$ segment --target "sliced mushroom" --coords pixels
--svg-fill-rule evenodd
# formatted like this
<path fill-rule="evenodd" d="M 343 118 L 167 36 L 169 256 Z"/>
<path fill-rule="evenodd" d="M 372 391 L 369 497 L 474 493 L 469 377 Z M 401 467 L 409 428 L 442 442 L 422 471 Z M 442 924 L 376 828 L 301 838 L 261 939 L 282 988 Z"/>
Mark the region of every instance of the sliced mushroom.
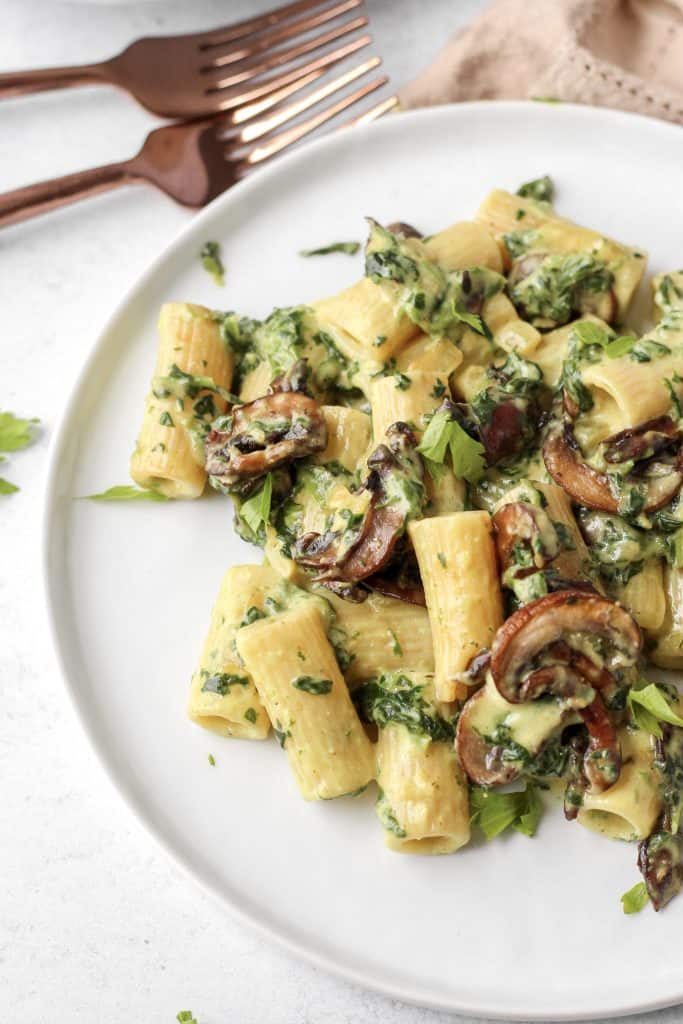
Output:
<path fill-rule="evenodd" d="M 683 887 L 683 835 L 679 834 L 673 835 L 665 831 L 657 831 L 638 845 L 638 866 L 643 876 L 649 897 L 655 910 L 659 912 Z"/>
<path fill-rule="evenodd" d="M 397 235 L 401 235 L 406 238 L 416 238 L 420 239 L 424 236 L 414 227 L 408 223 L 398 221 L 387 224 L 387 230 L 393 234 Z"/>
<path fill-rule="evenodd" d="M 523 766 L 520 760 L 503 744 L 495 743 L 481 734 L 473 725 L 472 719 L 476 717 L 478 706 L 487 697 L 485 689 L 480 689 L 467 700 L 459 717 L 456 729 L 455 745 L 460 763 L 469 778 L 478 785 L 487 786 L 503 785 L 514 781 L 521 773 Z"/>
<path fill-rule="evenodd" d="M 660 774 L 664 808 L 662 814 L 661 826 L 663 830 L 674 833 L 678 831 L 683 805 L 683 728 L 666 723 L 661 723 L 662 736 L 654 740 L 655 752 L 654 763 Z"/>
<path fill-rule="evenodd" d="M 324 419 L 316 402 L 306 395 L 295 391 L 279 391 L 233 409 L 227 430 L 211 430 L 206 441 L 205 461 L 207 472 L 226 487 L 243 480 L 256 478 L 281 465 L 324 449 L 327 442 L 327 433 Z"/>
<path fill-rule="evenodd" d="M 380 445 L 368 459 L 369 474 L 363 487 L 373 495 L 352 544 L 338 531 L 331 531 L 324 535 L 311 533 L 300 539 L 294 547 L 293 558 L 305 567 L 321 571 L 315 580 L 326 586 L 334 583 L 337 588 L 340 581 L 355 584 L 376 573 L 389 562 L 412 514 L 419 511 L 425 499 L 422 461 L 416 450 L 416 437 L 405 423 L 395 423 L 386 431 L 387 443 Z"/>
<path fill-rule="evenodd" d="M 593 792 L 602 792 L 612 786 L 618 780 L 621 769 L 621 754 L 616 730 L 601 696 L 597 693 L 592 703 L 579 711 L 588 732 L 588 743 L 583 759 L 583 772 Z"/>
<path fill-rule="evenodd" d="M 652 424 L 660 424 L 669 417 L 662 417 L 607 438 L 603 443 L 605 460 L 613 464 L 629 460 L 629 453 L 652 452 L 643 456 L 630 456 L 638 461 L 625 477 L 627 486 L 641 486 L 644 490 L 642 512 L 653 512 L 669 503 L 680 489 L 683 482 L 683 437 L 678 429 L 671 435 L 661 428 L 653 428 Z M 621 496 L 618 487 L 608 475 L 586 464 L 574 435 L 572 419 L 566 416 L 554 422 L 549 431 L 543 449 L 543 456 L 546 467 L 554 481 L 560 486 L 578 503 L 586 507 L 606 512 L 619 513 L 621 506 Z"/>
<path fill-rule="evenodd" d="M 521 577 L 536 572 L 550 563 L 560 553 L 560 546 L 556 532 L 545 510 L 526 501 L 514 501 L 500 507 L 493 516 L 496 544 L 502 571 L 514 570 L 515 577 Z M 519 564 L 519 549 L 521 545 L 528 554 L 526 567 Z"/>
<path fill-rule="evenodd" d="M 372 575 L 364 580 L 364 585 L 369 590 L 413 605 L 425 607 L 426 601 L 423 587 L 417 583 L 413 585 L 403 585 L 400 580 L 392 580 L 380 575 Z"/>
<path fill-rule="evenodd" d="M 498 404 L 493 411 L 489 420 L 479 426 L 479 433 L 486 452 L 486 456 L 488 464 L 494 464 L 513 455 L 523 447 L 529 428 L 528 404 L 519 400 L 509 399 Z"/>
<path fill-rule="evenodd" d="M 595 690 L 614 686 L 620 673 L 636 664 L 642 644 L 639 626 L 622 606 L 601 596 L 574 589 L 549 594 L 520 608 L 498 629 L 491 650 L 491 673 L 501 696 L 513 703 L 522 702 L 552 692 L 566 701 L 568 706 L 585 707 L 593 700 Z M 597 651 L 593 657 L 585 652 L 593 650 Z"/>

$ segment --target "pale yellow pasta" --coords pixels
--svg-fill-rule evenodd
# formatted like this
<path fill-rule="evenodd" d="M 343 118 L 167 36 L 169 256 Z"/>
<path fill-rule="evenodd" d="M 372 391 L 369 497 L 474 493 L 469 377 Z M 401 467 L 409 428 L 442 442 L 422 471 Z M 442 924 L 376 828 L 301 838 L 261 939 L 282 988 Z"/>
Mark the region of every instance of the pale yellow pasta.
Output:
<path fill-rule="evenodd" d="M 374 776 L 374 755 L 373 748 L 358 717 L 326 634 L 320 612 L 310 605 L 303 604 L 294 609 L 254 623 L 240 630 L 237 636 L 237 648 L 245 666 L 252 676 L 271 721 L 286 752 L 291 770 L 304 800 L 328 799 L 352 793 L 366 786 Z"/>
<path fill-rule="evenodd" d="M 419 564 L 431 626 L 435 661 L 435 689 L 438 700 L 449 701 L 467 695 L 467 688 L 461 677 L 472 658 L 483 649 L 490 646 L 496 631 L 503 621 L 502 599 L 490 515 L 482 511 L 463 511 L 447 516 L 430 518 L 410 523 L 409 532 Z"/>
<path fill-rule="evenodd" d="M 355 472 L 364 464 L 371 441 L 372 427 L 370 417 L 362 411 L 345 406 L 322 406 L 321 410 L 324 418 L 327 431 L 327 443 L 325 449 L 314 456 L 314 461 L 321 464 L 332 462 L 338 463 L 351 472 Z"/>
<path fill-rule="evenodd" d="M 592 577 L 590 555 L 575 518 L 569 497 L 562 488 L 552 483 L 535 482 L 534 486 L 542 493 L 546 501 L 545 510 L 553 524 L 561 523 L 571 547 L 564 548 L 553 561 L 553 566 L 561 576 L 569 580 L 579 580 Z"/>
<path fill-rule="evenodd" d="M 226 572 L 213 608 L 209 629 L 197 668 L 192 678 L 188 714 L 192 721 L 221 735 L 257 739 L 265 738 L 270 730 L 270 724 L 252 680 L 240 662 L 235 646 L 235 637 L 250 608 L 262 613 L 266 599 L 280 581 L 277 574 L 267 566 L 242 565 L 233 567 Z"/>
<path fill-rule="evenodd" d="M 266 394 L 273 377 L 273 373 L 270 364 L 267 360 L 262 360 L 256 367 L 245 375 L 242 381 L 239 394 L 240 401 L 244 403 L 250 402 Z"/>
<path fill-rule="evenodd" d="M 415 429 L 416 437 L 420 437 L 431 415 L 441 403 L 443 394 L 443 376 L 435 372 L 411 371 L 405 374 L 380 378 L 371 385 L 370 394 L 373 434 L 375 443 L 380 443 L 385 439 L 387 428 L 398 421 L 405 422 Z"/>
<path fill-rule="evenodd" d="M 384 828 L 384 841 L 389 848 L 397 852 L 417 854 L 451 854 L 466 844 L 470 837 L 470 821 L 468 787 L 451 742 L 433 741 L 427 736 L 412 734 L 403 724 L 389 724 L 380 729 L 376 746 L 377 780 L 380 791 L 376 807 L 378 816 Z M 428 701 L 433 689 L 432 678 L 412 671 L 407 674 L 413 684 L 424 687 L 423 691 Z"/>
<path fill-rule="evenodd" d="M 651 633 L 655 643 L 649 652 L 650 659 L 657 665 L 664 668 L 675 669 L 683 668 L 683 570 L 679 568 L 665 567 L 664 572 L 664 587 L 666 598 L 666 608 L 664 617 L 660 627 Z"/>
<path fill-rule="evenodd" d="M 683 373 L 683 314 L 679 314 L 670 324 L 661 323 L 644 337 L 643 341 L 665 345 L 671 353 L 652 357 L 648 362 L 637 362 L 629 354 L 613 359 L 606 358 L 585 368 L 582 373 L 582 380 L 589 388 L 594 399 L 602 399 L 603 405 L 602 414 L 606 429 L 619 430 L 634 426 L 668 412 L 672 403 L 671 386 L 679 393 L 683 393 L 681 382 L 675 379 Z"/>
<path fill-rule="evenodd" d="M 392 357 L 419 333 L 419 329 L 401 310 L 400 304 L 403 286 L 388 280 L 376 285 L 368 276 L 335 296 L 313 303 L 313 309 L 321 324 L 335 340 L 344 354 L 344 336 L 339 342 L 334 328 L 338 328 L 355 340 L 353 358 L 377 360 L 381 363 Z M 470 222 L 453 225 L 423 242 L 413 238 L 407 239 L 405 244 L 414 257 L 438 262 L 446 271 L 477 265 L 499 270 L 501 265 L 500 251 L 486 229 Z"/>
<path fill-rule="evenodd" d="M 567 356 L 570 337 L 577 323 L 588 321 L 609 331 L 608 325 L 598 317 L 589 314 L 563 326 L 543 334 L 540 342 L 534 351 L 533 360 L 542 370 L 544 383 L 553 388 L 558 384 L 562 372 L 564 360 Z"/>
<path fill-rule="evenodd" d="M 619 316 L 623 317 L 642 278 L 646 265 L 645 253 L 640 249 L 635 249 L 616 242 L 591 229 L 585 228 L 557 215 L 547 204 L 499 190 L 494 190 L 486 198 L 477 212 L 476 219 L 487 226 L 498 240 L 507 233 L 521 231 L 534 233 L 531 247 L 535 250 L 551 253 L 585 252 L 608 263 L 614 275 L 614 292 L 618 304 Z"/>
<path fill-rule="evenodd" d="M 399 354 L 397 358 L 397 370 L 402 372 L 421 371 L 437 373 L 439 380 L 446 386 L 451 375 L 460 365 L 463 358 L 462 353 L 456 344 L 447 338 L 437 338 L 422 334 L 407 345 Z"/>
<path fill-rule="evenodd" d="M 221 338 L 219 326 L 212 312 L 204 307 L 179 303 L 168 303 L 162 307 L 159 322 L 159 343 L 154 378 L 146 401 L 143 422 L 130 465 L 130 473 L 133 480 L 144 488 L 155 488 L 170 498 L 198 498 L 202 493 L 207 479 L 203 459 L 203 447 L 192 430 L 196 427 L 192 405 L 211 392 L 202 389 L 191 399 L 170 394 L 165 397 L 156 397 L 165 389 L 159 387 L 159 379 L 169 376 L 174 365 L 183 373 L 213 378 L 213 383 L 229 390 L 231 385 L 234 361 L 232 353 Z M 225 402 L 215 394 L 213 400 L 217 413 L 225 410 Z"/>
<path fill-rule="evenodd" d="M 485 684 L 477 700 L 468 705 L 468 728 L 484 736 L 492 736 L 501 726 L 514 742 L 520 745 L 532 756 L 538 754 L 546 741 L 555 736 L 568 725 L 580 720 L 579 716 L 567 711 L 558 700 L 535 700 L 514 704 L 506 700 L 499 692 L 489 673 Z"/>
<path fill-rule="evenodd" d="M 651 559 L 645 563 L 641 571 L 629 579 L 627 583 L 614 587 L 614 595 L 628 610 L 643 629 L 657 631 L 663 624 L 667 608 L 667 602 L 664 586 L 664 567 L 659 559 Z"/>
<path fill-rule="evenodd" d="M 328 601 L 335 614 L 331 635 L 335 642 L 344 652 L 348 666 L 343 669 L 348 683 L 352 685 L 376 676 L 383 671 L 391 671 L 408 666 L 418 672 L 434 672 L 434 658 L 431 632 L 427 610 L 423 607 L 372 592 L 363 603 L 357 604 L 342 599 L 323 588 L 313 586 L 312 591 Z"/>
<path fill-rule="evenodd" d="M 617 782 L 602 793 L 586 792 L 577 820 L 580 824 L 609 838 L 630 841 L 645 839 L 652 832 L 659 818 L 663 805 L 661 778 L 654 764 L 653 740 L 647 732 L 622 727 L 618 733 L 622 757 L 622 768 Z"/>

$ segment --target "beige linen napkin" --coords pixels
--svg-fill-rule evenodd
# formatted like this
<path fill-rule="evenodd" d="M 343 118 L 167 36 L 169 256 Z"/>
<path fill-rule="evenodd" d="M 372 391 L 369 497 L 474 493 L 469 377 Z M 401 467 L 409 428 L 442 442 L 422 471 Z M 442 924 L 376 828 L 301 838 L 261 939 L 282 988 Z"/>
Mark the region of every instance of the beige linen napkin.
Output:
<path fill-rule="evenodd" d="M 658 117 L 683 125 L 683 0 L 497 0 L 482 16 L 452 38 L 427 70 L 398 93 L 403 108 L 477 99 L 551 98 L 572 102 L 613 107 Z"/>

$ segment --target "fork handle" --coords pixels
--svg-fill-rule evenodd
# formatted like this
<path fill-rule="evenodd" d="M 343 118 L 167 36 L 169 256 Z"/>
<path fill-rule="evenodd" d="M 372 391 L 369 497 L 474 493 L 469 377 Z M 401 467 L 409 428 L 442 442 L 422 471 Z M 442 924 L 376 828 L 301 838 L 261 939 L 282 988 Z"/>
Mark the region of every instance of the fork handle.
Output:
<path fill-rule="evenodd" d="M 15 71 L 0 74 L 0 98 L 75 86 L 91 83 L 100 83 L 110 81 L 108 62 L 98 64 Z"/>
<path fill-rule="evenodd" d="M 132 168 L 132 161 L 127 161 L 105 165 L 26 186 L 0 195 L 0 227 L 8 226 L 60 207 L 124 184 L 128 184 L 142 180 Z"/>

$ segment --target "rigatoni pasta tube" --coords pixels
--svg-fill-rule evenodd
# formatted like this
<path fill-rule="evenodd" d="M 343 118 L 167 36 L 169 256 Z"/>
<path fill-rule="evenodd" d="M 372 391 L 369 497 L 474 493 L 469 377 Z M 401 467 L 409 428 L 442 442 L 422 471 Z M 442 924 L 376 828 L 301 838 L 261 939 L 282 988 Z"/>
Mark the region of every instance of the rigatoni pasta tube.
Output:
<path fill-rule="evenodd" d="M 218 323 L 211 311 L 201 306 L 171 302 L 162 307 L 159 322 L 159 345 L 154 377 L 146 402 L 143 422 L 130 465 L 131 478 L 143 488 L 155 488 L 170 498 L 198 498 L 205 487 L 207 475 L 204 469 L 203 448 L 197 441 L 194 431 L 201 422 L 198 418 L 198 403 L 211 402 L 216 415 L 225 410 L 226 404 L 223 399 L 205 389 L 194 390 L 192 397 L 171 391 L 162 385 L 162 380 L 179 371 L 175 381 L 183 385 L 181 374 L 211 378 L 214 384 L 227 389 L 231 386 L 234 361 L 232 353 L 222 340 Z"/>
<path fill-rule="evenodd" d="M 376 749 L 378 796 L 376 811 L 384 829 L 385 845 L 398 852 L 420 854 L 451 854 L 467 843 L 470 837 L 470 821 L 468 788 L 451 740 L 431 738 L 428 734 L 411 732 L 404 724 L 388 722 L 380 727 Z M 432 676 L 411 672 L 386 675 L 380 679 L 379 686 L 386 687 L 389 701 L 394 682 L 406 693 L 406 687 L 414 700 L 426 703 L 432 715 L 439 715 L 434 701 Z"/>
<path fill-rule="evenodd" d="M 461 677 L 473 657 L 482 650 L 489 647 L 503 619 L 502 601 L 490 515 L 483 511 L 464 511 L 409 523 L 409 534 L 415 550 L 423 583 L 431 627 L 435 661 L 435 692 L 439 701 L 450 701 L 467 695 L 467 688 Z"/>
<path fill-rule="evenodd" d="M 197 668 L 192 678 L 188 714 L 193 722 L 222 735 L 253 739 L 264 739 L 270 731 L 270 723 L 251 678 L 239 661 L 235 645 L 235 637 L 241 625 L 255 615 L 262 614 L 266 598 L 277 585 L 279 578 L 273 570 L 266 566 L 245 565 L 233 567 L 226 572 L 213 608 L 210 625 Z"/>
<path fill-rule="evenodd" d="M 367 414 L 359 410 L 345 406 L 323 406 L 321 410 L 325 423 L 327 434 L 327 443 L 325 449 L 313 455 L 313 461 L 322 464 L 333 462 L 338 463 L 351 472 L 355 472 L 363 462 L 367 454 L 371 439 L 371 420 Z"/>
<path fill-rule="evenodd" d="M 374 442 L 378 444 L 384 441 L 387 428 L 397 422 L 405 422 L 413 428 L 419 438 L 426 425 L 427 419 L 441 403 L 444 392 L 443 376 L 435 372 L 411 371 L 378 379 L 371 385 L 370 396 Z"/>
<path fill-rule="evenodd" d="M 348 684 L 352 685 L 376 676 L 382 672 L 399 669 L 407 665 L 419 672 L 432 673 L 434 669 L 434 657 L 428 613 L 426 608 L 373 592 L 363 603 L 358 604 L 344 600 L 324 588 L 314 586 L 310 590 L 327 600 L 336 615 L 330 632 Z"/>
<path fill-rule="evenodd" d="M 661 627 L 665 618 L 667 607 L 667 601 L 664 586 L 664 568 L 660 559 L 651 559 L 644 564 L 642 569 L 625 583 L 614 588 L 614 595 L 627 609 L 643 629 L 655 631 Z"/>
<path fill-rule="evenodd" d="M 347 687 L 327 638 L 320 613 L 316 608 L 303 605 L 292 610 L 255 623 L 240 630 L 237 637 L 237 647 L 245 666 L 252 676 L 281 743 L 287 754 L 290 766 L 302 796 L 306 799 L 328 799 L 352 793 L 365 786 L 374 776 L 373 749 L 353 706 Z"/>
<path fill-rule="evenodd" d="M 664 586 L 666 598 L 666 609 L 664 618 L 659 628 L 652 632 L 655 642 L 649 653 L 650 659 L 657 665 L 664 668 L 675 669 L 683 668 L 683 569 L 667 567 L 664 570 Z"/>
<path fill-rule="evenodd" d="M 580 824 L 607 837 L 627 841 L 641 840 L 650 835 L 659 818 L 663 805 L 661 777 L 654 763 L 653 738 L 646 732 L 623 727 L 619 731 L 619 741 L 622 757 L 622 767 L 617 783 L 600 793 L 585 793 L 578 819 Z"/>

